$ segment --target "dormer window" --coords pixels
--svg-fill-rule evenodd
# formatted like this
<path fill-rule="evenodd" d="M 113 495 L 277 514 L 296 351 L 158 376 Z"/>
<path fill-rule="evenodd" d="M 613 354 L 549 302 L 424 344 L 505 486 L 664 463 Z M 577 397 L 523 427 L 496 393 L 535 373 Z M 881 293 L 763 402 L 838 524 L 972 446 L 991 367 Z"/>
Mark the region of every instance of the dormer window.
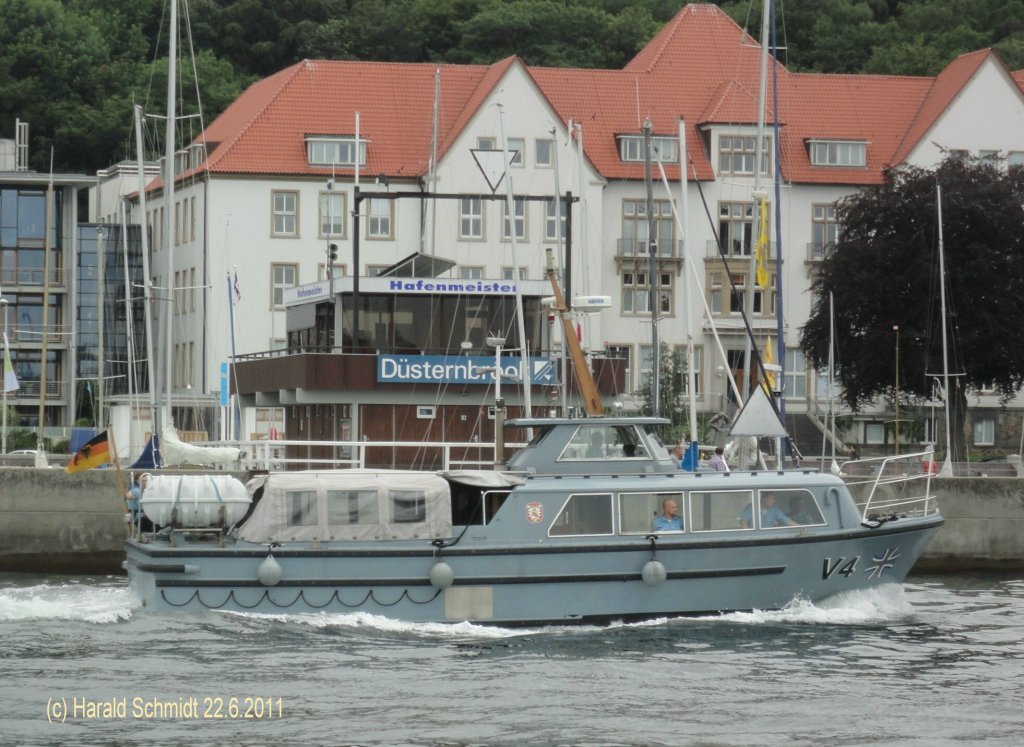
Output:
<path fill-rule="evenodd" d="M 618 135 L 619 143 L 620 157 L 623 162 L 643 162 L 645 158 L 644 137 L 640 135 Z M 673 137 L 652 136 L 652 162 L 675 162 L 678 158 L 678 139 Z"/>
<path fill-rule="evenodd" d="M 309 165 L 314 166 L 356 166 L 356 137 L 347 135 L 327 136 L 306 136 L 307 154 Z M 359 137 L 358 147 L 359 165 L 365 166 L 368 140 Z"/>
<path fill-rule="evenodd" d="M 866 142 L 858 141 L 810 140 L 808 144 L 811 163 L 814 166 L 856 167 L 866 167 Z"/>

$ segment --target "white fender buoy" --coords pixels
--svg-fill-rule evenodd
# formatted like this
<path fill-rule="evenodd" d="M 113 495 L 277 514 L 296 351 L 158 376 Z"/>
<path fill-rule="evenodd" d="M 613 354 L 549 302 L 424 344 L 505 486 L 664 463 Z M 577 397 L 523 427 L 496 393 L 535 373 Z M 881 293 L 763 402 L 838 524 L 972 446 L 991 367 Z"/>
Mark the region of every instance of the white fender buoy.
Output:
<path fill-rule="evenodd" d="M 446 562 L 440 561 L 433 565 L 430 571 L 429 576 L 430 583 L 437 589 L 442 590 L 447 588 L 452 585 L 455 575 L 453 570 Z"/>
<path fill-rule="evenodd" d="M 272 555 L 268 555 L 258 568 L 257 575 L 258 580 L 265 586 L 276 586 L 281 580 L 283 576 L 283 569 Z"/>
<path fill-rule="evenodd" d="M 647 586 L 655 587 L 659 586 L 667 579 L 667 573 L 664 566 L 660 561 L 652 560 L 645 564 L 642 570 L 642 579 Z"/>

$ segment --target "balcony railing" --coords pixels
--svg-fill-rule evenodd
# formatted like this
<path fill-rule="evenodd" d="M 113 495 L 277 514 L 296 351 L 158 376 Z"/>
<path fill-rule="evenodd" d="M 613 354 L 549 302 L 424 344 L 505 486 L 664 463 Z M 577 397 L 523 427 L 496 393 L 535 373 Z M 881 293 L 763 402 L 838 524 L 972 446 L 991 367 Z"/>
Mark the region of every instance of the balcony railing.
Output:
<path fill-rule="evenodd" d="M 807 262 L 819 262 L 829 257 L 834 250 L 834 243 L 811 242 L 807 244 Z"/>
<path fill-rule="evenodd" d="M 0 286 L 43 286 L 47 271 L 41 268 L 14 268 L 0 267 Z M 66 284 L 67 271 L 63 269 L 49 269 L 49 286 L 63 288 Z"/>
<path fill-rule="evenodd" d="M 619 238 L 617 242 L 617 257 L 649 257 L 650 250 L 648 241 L 632 238 Z M 682 240 L 670 240 L 668 241 L 657 241 L 658 256 L 664 258 L 681 258 L 683 245 Z"/>
<path fill-rule="evenodd" d="M 736 240 L 724 242 L 725 253 L 727 258 L 750 258 L 754 256 L 754 243 L 746 243 Z M 708 240 L 706 246 L 706 259 L 716 259 L 720 258 L 718 243 L 713 240 Z M 777 255 L 777 246 L 776 242 L 768 242 L 768 255 L 767 259 L 774 259 Z"/>

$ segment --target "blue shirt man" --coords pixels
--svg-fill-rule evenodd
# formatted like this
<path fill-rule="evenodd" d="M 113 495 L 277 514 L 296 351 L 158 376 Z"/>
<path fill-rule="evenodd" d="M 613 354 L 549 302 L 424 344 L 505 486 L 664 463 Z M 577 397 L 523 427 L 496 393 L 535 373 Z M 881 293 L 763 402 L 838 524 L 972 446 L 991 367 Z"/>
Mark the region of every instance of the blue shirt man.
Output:
<path fill-rule="evenodd" d="M 663 531 L 683 531 L 683 526 L 682 521 L 677 512 L 677 505 L 675 501 L 671 499 L 666 499 L 663 503 L 663 514 L 654 517 L 652 521 L 652 531 L 660 532 Z"/>
<path fill-rule="evenodd" d="M 770 528 L 786 526 L 797 526 L 795 522 L 775 505 L 776 499 L 774 493 L 766 493 L 761 496 L 761 528 Z M 741 525 L 745 528 L 752 528 L 752 510 L 749 504 L 740 517 Z"/>

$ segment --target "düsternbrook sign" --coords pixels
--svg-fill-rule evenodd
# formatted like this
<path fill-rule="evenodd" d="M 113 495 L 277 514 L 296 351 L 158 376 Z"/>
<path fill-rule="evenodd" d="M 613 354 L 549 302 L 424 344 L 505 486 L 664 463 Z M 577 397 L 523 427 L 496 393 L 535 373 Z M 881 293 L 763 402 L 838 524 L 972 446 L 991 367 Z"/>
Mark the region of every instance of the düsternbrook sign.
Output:
<path fill-rule="evenodd" d="M 495 381 L 494 358 L 481 356 L 433 356 L 381 354 L 377 356 L 377 382 L 382 383 L 422 383 L 489 384 Z M 556 368 L 550 360 L 543 358 L 529 358 L 530 383 L 548 385 L 557 383 Z M 518 356 L 508 356 L 501 359 L 502 374 L 505 381 L 518 379 L 520 361 Z"/>

